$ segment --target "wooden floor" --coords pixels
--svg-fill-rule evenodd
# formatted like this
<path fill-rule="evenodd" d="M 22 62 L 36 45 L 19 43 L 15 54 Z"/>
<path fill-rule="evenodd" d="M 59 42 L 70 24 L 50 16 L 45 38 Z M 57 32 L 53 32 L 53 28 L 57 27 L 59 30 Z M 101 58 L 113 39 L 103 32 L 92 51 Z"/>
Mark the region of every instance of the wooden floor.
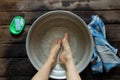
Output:
<path fill-rule="evenodd" d="M 106 26 L 106 30 L 107 38 L 111 44 L 115 47 L 119 49 L 118 52 L 118 56 L 120 56 L 120 0 L 1 0 L 0 3 L 0 80 L 31 80 L 31 77 L 37 72 L 30 62 L 27 56 L 25 47 L 25 43 L 27 32 L 32 23 L 40 16 L 45 13 L 49 11 L 54 10 L 60 9 L 72 11 L 74 13 L 78 15 L 87 23 L 91 22 L 90 21 L 90 17 L 95 14 L 100 16 L 103 20 L 104 21 Z M 105 73 L 97 75 L 92 74 L 90 67 L 90 64 L 81 74 L 83 80 L 120 80 L 120 67 L 117 67 L 113 69 L 108 73 Z M 24 30 L 21 35 L 15 36 L 9 33 L 9 25 L 13 17 L 20 15 L 24 17 L 26 21 L 26 26 Z"/>

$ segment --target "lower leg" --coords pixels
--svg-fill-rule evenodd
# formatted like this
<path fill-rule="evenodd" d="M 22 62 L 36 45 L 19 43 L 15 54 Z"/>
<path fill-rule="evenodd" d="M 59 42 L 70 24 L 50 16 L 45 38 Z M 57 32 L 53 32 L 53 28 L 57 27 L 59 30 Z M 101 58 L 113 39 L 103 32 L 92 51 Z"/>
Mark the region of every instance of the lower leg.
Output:
<path fill-rule="evenodd" d="M 81 79 L 78 72 L 77 71 L 73 58 L 71 50 L 69 44 L 68 40 L 69 38 L 68 34 L 66 33 L 63 39 L 62 40 L 62 45 L 64 49 L 64 50 L 60 56 L 60 60 L 63 65 L 65 66 L 67 74 L 67 80 L 81 80 Z"/>
<path fill-rule="evenodd" d="M 48 58 L 48 60 L 46 62 L 41 68 L 35 75 L 32 79 L 33 80 L 48 80 L 49 79 L 49 75 L 52 69 L 55 67 L 56 63 L 56 56 L 59 51 L 61 43 L 61 41 L 62 40 L 58 39 L 54 41 L 53 42 L 51 46 L 50 52 Z"/>

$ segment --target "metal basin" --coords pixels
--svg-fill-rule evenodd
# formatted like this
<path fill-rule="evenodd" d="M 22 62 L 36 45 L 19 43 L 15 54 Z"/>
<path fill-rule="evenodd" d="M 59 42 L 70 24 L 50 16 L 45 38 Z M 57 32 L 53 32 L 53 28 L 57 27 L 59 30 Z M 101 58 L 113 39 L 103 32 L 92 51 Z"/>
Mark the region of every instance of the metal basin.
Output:
<path fill-rule="evenodd" d="M 79 73 L 83 71 L 86 67 L 90 61 L 91 57 L 92 57 L 93 49 L 93 42 L 91 34 L 85 22 L 79 17 L 71 12 L 67 11 L 58 10 L 56 11 L 51 11 L 47 13 L 46 13 L 38 18 L 32 25 L 29 30 L 28 33 L 26 41 L 26 47 L 28 56 L 34 67 L 35 67 L 38 71 L 43 64 L 44 64 L 47 59 L 50 47 L 51 42 L 56 38 L 63 38 L 64 33 L 69 33 L 70 37 L 70 45 L 76 67 Z M 66 77 L 66 73 L 65 69 L 61 65 L 58 60 L 56 66 L 52 71 L 50 75 L 51 78 L 60 79 L 65 79 Z"/>

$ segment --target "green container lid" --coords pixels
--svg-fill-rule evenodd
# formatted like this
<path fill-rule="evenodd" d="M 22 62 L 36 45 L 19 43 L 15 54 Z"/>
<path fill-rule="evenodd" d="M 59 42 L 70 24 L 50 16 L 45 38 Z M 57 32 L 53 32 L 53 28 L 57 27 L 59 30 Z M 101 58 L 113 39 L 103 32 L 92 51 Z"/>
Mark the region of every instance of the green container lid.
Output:
<path fill-rule="evenodd" d="M 25 24 L 25 19 L 24 18 L 20 16 L 16 16 L 16 18 L 15 16 L 10 24 L 10 25 L 9 29 L 11 33 L 16 35 L 21 33 L 24 28 Z"/>

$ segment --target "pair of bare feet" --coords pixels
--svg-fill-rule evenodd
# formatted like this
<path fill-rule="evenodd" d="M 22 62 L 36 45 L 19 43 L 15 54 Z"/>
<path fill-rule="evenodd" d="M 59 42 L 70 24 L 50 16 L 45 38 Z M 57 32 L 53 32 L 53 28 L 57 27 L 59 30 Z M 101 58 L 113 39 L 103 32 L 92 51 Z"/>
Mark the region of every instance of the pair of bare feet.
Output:
<path fill-rule="evenodd" d="M 66 69 L 66 72 L 67 80 L 81 80 L 81 79 L 78 73 L 74 63 L 71 51 L 69 44 L 69 40 L 68 42 L 69 38 L 68 33 L 65 33 L 64 38 L 62 39 L 57 39 L 54 41 L 52 43 L 49 56 L 48 55 L 48 60 L 46 62 L 41 68 L 35 75 L 32 79 L 33 80 L 47 80 L 49 79 L 49 75 L 52 69 L 55 67 L 57 60 L 56 61 L 57 55 L 61 47 L 63 47 L 63 51 L 60 55 L 59 57 L 59 61 L 63 64 Z"/>
<path fill-rule="evenodd" d="M 69 44 L 69 37 L 68 33 L 65 33 L 64 38 L 62 39 L 57 39 L 52 42 L 49 56 L 48 58 L 54 59 L 53 60 L 53 66 L 52 66 L 53 68 L 56 64 L 56 57 L 61 47 L 63 47 L 63 51 L 60 55 L 59 57 L 59 61 L 66 67 L 69 63 L 71 61 L 73 61 L 73 59 L 71 51 Z"/>

